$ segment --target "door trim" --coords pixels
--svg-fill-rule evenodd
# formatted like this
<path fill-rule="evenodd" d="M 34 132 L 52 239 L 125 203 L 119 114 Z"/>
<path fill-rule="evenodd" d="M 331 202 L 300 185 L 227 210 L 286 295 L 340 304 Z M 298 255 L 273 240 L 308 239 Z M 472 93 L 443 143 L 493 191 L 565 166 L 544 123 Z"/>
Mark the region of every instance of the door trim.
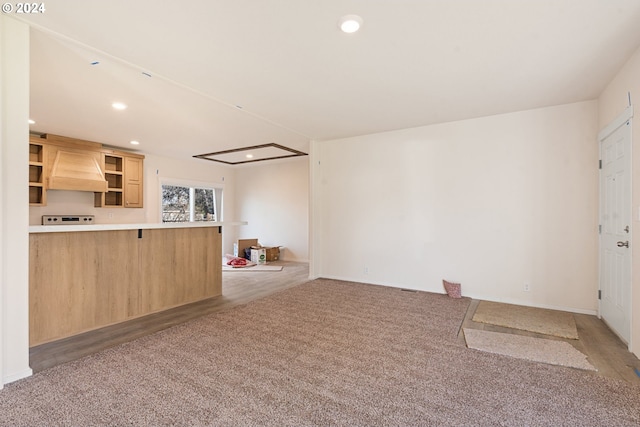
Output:
<path fill-rule="evenodd" d="M 599 144 L 610 135 L 634 116 L 634 109 L 632 105 L 626 108 L 623 112 L 598 133 L 598 142 Z"/>

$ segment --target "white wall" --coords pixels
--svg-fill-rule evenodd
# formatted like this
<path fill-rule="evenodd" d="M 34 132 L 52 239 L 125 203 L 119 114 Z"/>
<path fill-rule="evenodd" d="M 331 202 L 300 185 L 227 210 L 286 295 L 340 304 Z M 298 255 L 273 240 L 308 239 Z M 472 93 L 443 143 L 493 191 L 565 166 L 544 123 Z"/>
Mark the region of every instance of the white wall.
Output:
<path fill-rule="evenodd" d="M 309 258 L 309 158 L 304 156 L 298 158 L 250 164 L 250 166 L 241 167 L 236 170 L 236 211 L 239 219 L 248 221 L 248 225 L 240 227 L 238 238 L 257 238 L 263 246 L 283 246 L 281 254 L 283 260 L 307 262 Z"/>
<path fill-rule="evenodd" d="M 640 49 L 638 49 L 605 89 L 598 100 L 599 110 L 599 129 L 603 128 L 615 118 L 622 113 L 629 104 L 629 93 L 635 110 L 635 116 L 633 120 L 632 139 L 632 168 L 633 172 L 632 193 L 632 201 L 634 222 L 632 226 L 632 242 L 640 242 L 640 179 L 640 126 L 638 102 L 640 98 Z M 632 250 L 632 322 L 631 351 L 640 357 L 640 313 L 640 274 L 640 250 Z"/>
<path fill-rule="evenodd" d="M 461 282 L 464 295 L 476 298 L 593 313 L 597 310 L 597 214 L 598 199 L 597 104 L 593 101 L 312 144 L 313 213 L 312 239 L 314 252 L 312 271 L 314 275 L 439 292 L 443 292 L 442 279 Z M 530 283 L 531 291 L 523 291 L 525 283 Z"/>
<path fill-rule="evenodd" d="M 28 174 L 26 166 L 28 162 L 29 66 L 29 31 L 26 25 L 4 16 L 0 15 L 0 388 L 6 383 L 31 375 L 28 350 L 29 338 L 28 307 L 28 194 L 27 190 Z"/>

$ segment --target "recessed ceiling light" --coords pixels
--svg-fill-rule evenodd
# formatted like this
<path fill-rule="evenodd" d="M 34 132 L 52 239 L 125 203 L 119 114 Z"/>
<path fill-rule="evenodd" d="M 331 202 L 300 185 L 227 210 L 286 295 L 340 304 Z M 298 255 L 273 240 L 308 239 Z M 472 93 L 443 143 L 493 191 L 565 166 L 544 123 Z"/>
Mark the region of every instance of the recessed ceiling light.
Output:
<path fill-rule="evenodd" d="M 361 17 L 357 15 L 346 15 L 342 17 L 338 20 L 338 25 L 341 30 L 346 33 L 353 33 L 359 30 L 362 25 L 363 21 Z"/>
<path fill-rule="evenodd" d="M 129 144 L 135 145 L 139 145 L 140 143 L 139 141 L 133 140 L 129 142 L 131 143 Z"/>
<path fill-rule="evenodd" d="M 250 159 L 254 157 L 253 154 L 246 154 L 246 158 Z"/>
<path fill-rule="evenodd" d="M 127 105 L 123 103 L 119 102 L 114 102 L 112 105 L 113 108 L 119 110 L 123 110 L 127 108 Z"/>
<path fill-rule="evenodd" d="M 34 120 L 30 119 L 28 121 L 29 124 L 35 124 L 36 122 Z"/>

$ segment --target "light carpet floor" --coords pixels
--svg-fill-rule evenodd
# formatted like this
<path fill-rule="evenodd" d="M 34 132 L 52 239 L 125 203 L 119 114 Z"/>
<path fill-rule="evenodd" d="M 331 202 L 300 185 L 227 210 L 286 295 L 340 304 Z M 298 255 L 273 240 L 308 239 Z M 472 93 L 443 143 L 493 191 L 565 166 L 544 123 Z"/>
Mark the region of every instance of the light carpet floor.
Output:
<path fill-rule="evenodd" d="M 467 347 L 479 350 L 533 361 L 588 370 L 597 371 L 588 361 L 586 356 L 567 342 L 510 334 L 463 328 Z"/>
<path fill-rule="evenodd" d="M 472 320 L 478 322 L 533 332 L 565 338 L 574 339 L 578 339 L 578 334 L 574 318 L 572 314 L 567 312 L 531 307 L 485 301 L 480 301 Z"/>
<path fill-rule="evenodd" d="M 0 392 L 0 425 L 7 426 L 446 426 L 640 426 L 640 387 L 580 370 L 539 363 L 468 349 L 457 337 L 470 302 L 469 298 L 453 299 L 444 295 L 330 280 L 314 280 L 259 300 L 198 319 L 64 365 L 60 365 L 7 385 Z"/>

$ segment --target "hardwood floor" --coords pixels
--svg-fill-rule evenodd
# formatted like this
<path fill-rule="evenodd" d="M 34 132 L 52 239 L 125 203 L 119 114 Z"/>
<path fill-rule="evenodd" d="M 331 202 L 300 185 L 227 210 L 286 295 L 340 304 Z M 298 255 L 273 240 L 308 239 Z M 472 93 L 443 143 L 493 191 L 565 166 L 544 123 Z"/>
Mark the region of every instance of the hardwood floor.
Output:
<path fill-rule="evenodd" d="M 243 271 L 223 271 L 222 296 L 201 301 L 128 321 L 30 348 L 30 366 L 35 373 L 51 367 L 74 360 L 110 347 L 130 341 L 135 339 L 205 315 L 226 310 L 289 288 L 308 281 L 308 264 L 282 261 L 268 263 L 271 265 L 283 265 L 282 271 L 265 271 L 261 272 Z"/>
<path fill-rule="evenodd" d="M 283 270 L 278 272 L 223 271 L 223 295 L 218 297 L 187 305 L 57 341 L 30 348 L 30 367 L 36 372 L 83 357 L 109 347 L 117 345 L 170 327 L 204 315 L 227 310 L 233 307 L 253 301 L 308 281 L 308 264 L 281 261 L 269 264 L 283 266 Z M 588 356 L 589 362 L 599 370 L 596 374 L 640 384 L 640 378 L 634 369 L 640 370 L 640 362 L 610 330 L 601 320 L 594 316 L 574 314 L 580 340 L 564 340 Z M 530 336 L 549 338 L 548 336 L 475 322 L 472 319 L 479 301 L 472 300 L 462 327 Z M 464 338 L 461 331 L 459 338 L 464 345 Z"/>

